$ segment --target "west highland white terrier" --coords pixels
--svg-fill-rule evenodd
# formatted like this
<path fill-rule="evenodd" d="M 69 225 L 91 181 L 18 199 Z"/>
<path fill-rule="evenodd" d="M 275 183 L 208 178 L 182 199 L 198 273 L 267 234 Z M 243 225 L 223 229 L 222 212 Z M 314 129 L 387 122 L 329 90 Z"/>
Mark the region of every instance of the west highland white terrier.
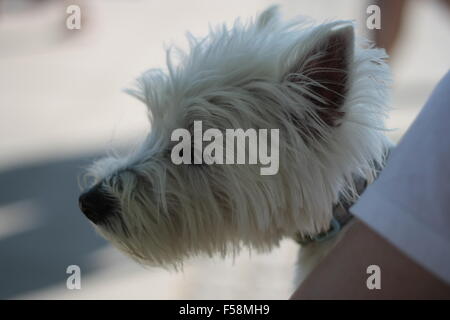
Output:
<path fill-rule="evenodd" d="M 244 247 L 265 251 L 275 248 L 283 238 L 293 238 L 316 253 L 303 266 L 308 271 L 325 251 L 319 248 L 337 241 L 325 241 L 345 223 L 349 216 L 346 210 L 366 184 L 373 181 L 390 145 L 385 133 L 387 94 L 390 75 L 384 50 L 374 48 L 366 41 L 355 41 L 353 24 L 347 21 L 335 21 L 318 25 L 304 19 L 282 22 L 275 6 L 271 7 L 247 24 L 237 20 L 230 29 L 223 25 L 214 29 L 204 38 L 188 37 L 190 47 L 188 52 L 176 51 L 177 63 L 173 62 L 173 54 L 168 53 L 167 70 L 149 70 L 140 77 L 137 89 L 128 91 L 147 105 L 151 130 L 143 143 L 126 156 L 109 156 L 94 163 L 87 173 L 93 177 L 92 184 L 80 197 L 80 208 L 103 236 L 140 263 L 179 268 L 185 259 L 202 254 L 234 254 Z M 239 148 L 234 146 L 214 147 L 213 160 L 206 161 L 208 140 L 218 139 L 230 129 L 240 129 L 245 134 L 252 130 L 271 132 L 276 129 L 279 139 L 271 135 L 270 156 L 278 156 L 278 166 L 269 174 L 262 174 L 263 163 L 225 162 L 220 158 Z M 181 147 L 174 140 L 174 132 L 179 129 L 193 137 L 191 141 Z M 244 154 L 247 158 L 256 153 L 251 142 Z M 195 138 L 200 124 L 205 135 Z M 260 149 L 268 151 L 268 147 L 257 141 Z M 186 163 L 174 160 L 196 158 Z"/>

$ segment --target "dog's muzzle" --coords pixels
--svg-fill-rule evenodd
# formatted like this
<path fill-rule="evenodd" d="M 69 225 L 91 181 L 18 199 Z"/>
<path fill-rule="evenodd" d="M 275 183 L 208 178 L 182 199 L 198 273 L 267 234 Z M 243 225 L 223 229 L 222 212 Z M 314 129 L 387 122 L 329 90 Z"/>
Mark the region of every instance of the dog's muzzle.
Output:
<path fill-rule="evenodd" d="M 79 200 L 79 206 L 81 210 L 87 218 L 96 224 L 100 224 L 103 222 L 114 213 L 117 208 L 117 204 L 115 200 L 110 196 L 104 192 L 99 184 L 97 184 L 87 191 L 80 195 Z"/>

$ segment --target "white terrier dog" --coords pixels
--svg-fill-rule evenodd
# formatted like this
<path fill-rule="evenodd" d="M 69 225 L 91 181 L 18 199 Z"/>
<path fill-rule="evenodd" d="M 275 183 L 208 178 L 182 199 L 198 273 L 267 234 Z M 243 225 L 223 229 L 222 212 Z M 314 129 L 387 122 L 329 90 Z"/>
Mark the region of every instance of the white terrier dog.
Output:
<path fill-rule="evenodd" d="M 95 178 L 91 188 L 80 197 L 80 207 L 102 235 L 119 248 L 141 263 L 155 265 L 180 267 L 186 258 L 202 254 L 234 254 L 244 246 L 262 251 L 276 247 L 282 238 L 291 237 L 306 242 L 329 230 L 337 220 L 332 210 L 341 203 L 355 201 L 358 192 L 355 179 L 371 183 L 390 143 L 384 133 L 384 119 L 386 115 L 387 86 L 390 76 L 383 50 L 371 48 L 366 42 L 355 44 L 353 25 L 345 20 L 318 25 L 302 20 L 281 22 L 275 7 L 271 7 L 250 23 L 244 24 L 237 20 L 231 29 L 221 26 L 202 39 L 189 37 L 190 49 L 188 53 L 179 52 L 179 62 L 174 65 L 168 53 L 167 72 L 151 69 L 140 78 L 138 89 L 129 91 L 148 106 L 151 131 L 143 144 L 127 156 L 110 156 L 94 163 L 88 172 Z M 214 128 L 224 132 L 229 129 L 279 129 L 279 171 L 273 175 L 261 175 L 258 166 L 253 164 L 174 164 L 171 157 L 173 149 L 172 132 L 180 127 L 186 129 L 193 135 L 194 121 L 201 121 L 204 129 Z M 199 152 L 193 145 L 193 155 Z"/>

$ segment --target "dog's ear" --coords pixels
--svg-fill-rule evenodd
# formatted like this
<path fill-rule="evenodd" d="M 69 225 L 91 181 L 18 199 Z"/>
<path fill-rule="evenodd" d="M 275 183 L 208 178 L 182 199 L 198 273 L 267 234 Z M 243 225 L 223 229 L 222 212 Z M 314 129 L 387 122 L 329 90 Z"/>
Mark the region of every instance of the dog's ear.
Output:
<path fill-rule="evenodd" d="M 310 99 L 316 107 L 317 114 L 322 121 L 329 126 L 333 127 L 338 126 L 344 114 L 342 107 L 344 103 L 348 89 L 348 80 L 350 63 L 353 58 L 354 44 L 354 33 L 353 26 L 348 23 L 342 23 L 332 27 L 328 30 L 319 30 L 311 34 L 312 41 L 306 41 L 313 44 L 310 48 L 302 48 L 302 52 L 298 54 L 295 62 L 290 67 L 285 79 L 292 84 L 299 85 L 292 87 L 302 88 L 303 95 Z"/>

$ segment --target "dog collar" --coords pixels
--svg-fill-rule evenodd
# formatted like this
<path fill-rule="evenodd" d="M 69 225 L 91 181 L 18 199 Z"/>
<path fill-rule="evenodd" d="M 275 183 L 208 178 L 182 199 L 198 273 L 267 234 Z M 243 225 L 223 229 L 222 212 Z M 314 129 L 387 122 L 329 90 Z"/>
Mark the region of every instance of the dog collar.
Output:
<path fill-rule="evenodd" d="M 333 207 L 333 216 L 330 222 L 330 228 L 326 231 L 320 233 L 316 235 L 303 235 L 298 232 L 295 236 L 295 241 L 303 246 L 315 242 L 322 242 L 330 239 L 337 235 L 342 228 L 352 220 L 353 216 L 348 209 L 353 205 L 353 201 L 341 201 Z M 360 178 L 355 180 L 355 184 L 356 190 L 359 196 L 364 191 L 367 185 L 367 181 Z"/>

